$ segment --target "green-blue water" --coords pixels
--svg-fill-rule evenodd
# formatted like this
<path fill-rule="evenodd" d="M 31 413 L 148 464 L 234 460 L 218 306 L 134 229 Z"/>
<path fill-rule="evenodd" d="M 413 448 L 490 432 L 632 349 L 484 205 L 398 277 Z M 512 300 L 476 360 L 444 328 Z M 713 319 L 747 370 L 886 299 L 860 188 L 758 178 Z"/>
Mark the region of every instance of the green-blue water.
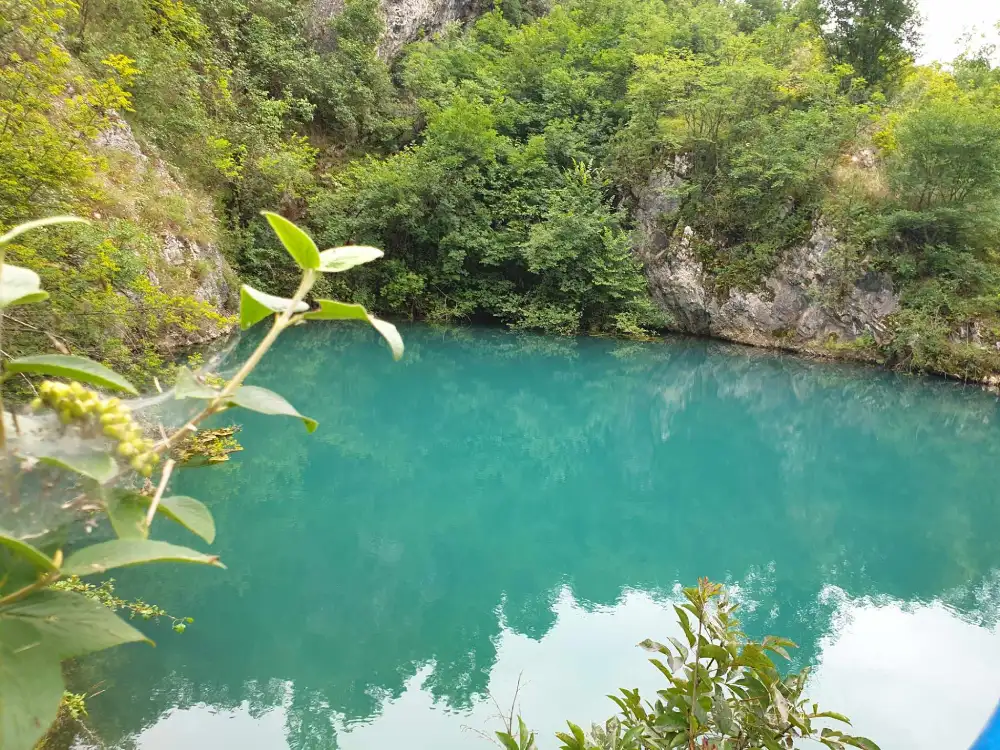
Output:
<path fill-rule="evenodd" d="M 1000 440 L 996 398 L 974 388 L 694 341 L 636 345 L 594 339 L 562 340 L 489 331 L 403 326 L 408 355 L 397 365 L 368 329 L 329 326 L 293 330 L 264 363 L 253 382 L 275 388 L 322 424 L 312 437 L 295 421 L 241 413 L 243 451 L 224 467 L 182 471 L 174 490 L 207 500 L 221 528 L 215 547 L 229 571 L 188 567 L 137 569 L 119 577 L 120 592 L 143 596 L 196 622 L 182 637 L 154 626 L 158 648 L 129 647 L 108 653 L 82 671 L 104 680 L 90 706 L 94 724 L 111 746 L 199 749 L 238 748 L 487 748 L 478 732 L 499 728 L 490 694 L 509 707 L 520 678 L 519 708 L 548 749 L 566 717 L 582 724 L 611 714 L 606 694 L 622 686 L 660 687 L 660 679 L 634 644 L 646 636 L 662 638 L 676 630 L 668 603 L 699 576 L 730 582 L 745 604 L 744 622 L 751 635 L 782 634 L 800 643 L 797 660 L 817 664 L 811 693 L 828 708 L 846 713 L 885 750 L 965 748 L 1000 695 L 1000 488 L 997 481 Z"/>

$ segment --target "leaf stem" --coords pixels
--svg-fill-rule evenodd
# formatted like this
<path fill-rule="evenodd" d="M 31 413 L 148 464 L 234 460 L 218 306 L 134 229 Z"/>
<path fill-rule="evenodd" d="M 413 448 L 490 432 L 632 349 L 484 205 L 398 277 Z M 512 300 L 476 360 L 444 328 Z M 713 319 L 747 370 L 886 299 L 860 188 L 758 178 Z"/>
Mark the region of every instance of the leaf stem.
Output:
<path fill-rule="evenodd" d="M 198 424 L 211 415 L 226 408 L 228 400 L 259 363 L 281 333 L 290 325 L 295 308 L 305 297 L 315 283 L 316 271 L 307 268 L 303 273 L 300 284 L 288 307 L 277 316 L 272 327 L 250 356 L 218 395 L 197 415 L 183 427 L 157 446 L 157 452 L 162 453 L 171 449 L 189 432 L 196 432 Z"/>
<path fill-rule="evenodd" d="M 696 725 L 698 721 L 694 711 L 694 706 L 697 699 L 698 669 L 700 665 L 700 642 L 702 638 L 702 633 L 705 602 L 703 598 L 700 604 L 701 610 L 698 616 L 699 623 L 698 634 L 695 646 L 695 655 L 691 693 L 691 712 L 689 715 L 689 750 L 695 750 L 695 743 Z"/>
<path fill-rule="evenodd" d="M 44 588 L 59 579 L 61 575 L 59 571 L 53 571 L 42 576 L 34 582 L 23 587 L 1 598 L 0 599 L 0 607 L 11 604 L 26 597 L 35 591 Z"/>
<path fill-rule="evenodd" d="M 176 462 L 172 458 L 168 458 L 165 464 L 156 490 L 146 516 L 145 523 L 147 530 L 151 527 L 156 511 L 165 491 L 166 487 Z"/>

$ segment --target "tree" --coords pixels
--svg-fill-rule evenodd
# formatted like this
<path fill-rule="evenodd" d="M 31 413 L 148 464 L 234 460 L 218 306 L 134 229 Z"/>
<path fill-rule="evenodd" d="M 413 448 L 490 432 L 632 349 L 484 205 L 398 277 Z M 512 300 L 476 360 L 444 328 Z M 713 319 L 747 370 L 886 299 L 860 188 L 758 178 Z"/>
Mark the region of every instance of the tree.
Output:
<path fill-rule="evenodd" d="M 851 65 L 857 75 L 863 77 L 870 85 L 878 87 L 891 84 L 905 66 L 911 62 L 920 42 L 918 6 L 916 0 L 824 0 L 822 8 L 830 28 L 826 36 L 831 53 L 837 60 Z"/>

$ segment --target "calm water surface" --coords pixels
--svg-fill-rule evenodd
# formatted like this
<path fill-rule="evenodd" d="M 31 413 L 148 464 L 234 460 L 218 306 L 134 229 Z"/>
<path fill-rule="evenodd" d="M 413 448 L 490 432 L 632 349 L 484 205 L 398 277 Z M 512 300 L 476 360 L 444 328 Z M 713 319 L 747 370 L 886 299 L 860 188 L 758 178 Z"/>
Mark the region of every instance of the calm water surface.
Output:
<path fill-rule="evenodd" d="M 81 670 L 106 690 L 90 703 L 95 726 L 111 746 L 149 750 L 490 748 L 481 734 L 499 727 L 492 698 L 509 707 L 519 681 L 518 705 L 549 749 L 565 718 L 584 724 L 612 713 L 606 694 L 622 686 L 656 690 L 661 680 L 634 643 L 675 633 L 670 603 L 700 575 L 730 583 L 744 603 L 747 632 L 784 634 L 798 642 L 797 664 L 815 664 L 811 697 L 854 718 L 855 729 L 890 750 L 966 748 L 1000 695 L 1000 429 L 995 398 L 976 389 L 701 342 L 638 345 L 592 339 L 562 340 L 489 331 L 403 327 L 408 356 L 397 365 L 368 330 L 327 326 L 292 331 L 255 375 L 255 383 L 275 388 L 322 424 L 311 437 L 294 421 L 242 414 L 244 451 L 223 467 L 182 471 L 174 489 L 208 501 L 221 529 L 215 547 L 229 571 L 176 566 L 134 570 L 119 576 L 119 591 L 143 595 L 175 614 L 197 618 L 184 636 L 153 626 L 158 648 L 131 646 L 102 655 Z"/>

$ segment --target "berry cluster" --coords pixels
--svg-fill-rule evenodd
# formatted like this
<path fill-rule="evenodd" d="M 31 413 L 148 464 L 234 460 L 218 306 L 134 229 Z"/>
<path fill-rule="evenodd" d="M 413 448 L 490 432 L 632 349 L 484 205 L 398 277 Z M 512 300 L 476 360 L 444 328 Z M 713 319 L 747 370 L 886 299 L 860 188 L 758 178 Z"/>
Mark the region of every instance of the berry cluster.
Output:
<path fill-rule="evenodd" d="M 153 442 L 143 437 L 141 429 L 132 417 L 130 409 L 116 398 L 102 399 L 100 395 L 77 382 L 67 384 L 54 381 L 43 381 L 39 387 L 39 396 L 31 402 L 32 409 L 38 410 L 47 405 L 56 411 L 62 424 L 79 423 L 84 429 L 99 426 L 104 435 L 117 441 L 117 453 L 129 461 L 132 468 L 144 476 L 150 476 L 160 457 L 153 450 Z"/>

